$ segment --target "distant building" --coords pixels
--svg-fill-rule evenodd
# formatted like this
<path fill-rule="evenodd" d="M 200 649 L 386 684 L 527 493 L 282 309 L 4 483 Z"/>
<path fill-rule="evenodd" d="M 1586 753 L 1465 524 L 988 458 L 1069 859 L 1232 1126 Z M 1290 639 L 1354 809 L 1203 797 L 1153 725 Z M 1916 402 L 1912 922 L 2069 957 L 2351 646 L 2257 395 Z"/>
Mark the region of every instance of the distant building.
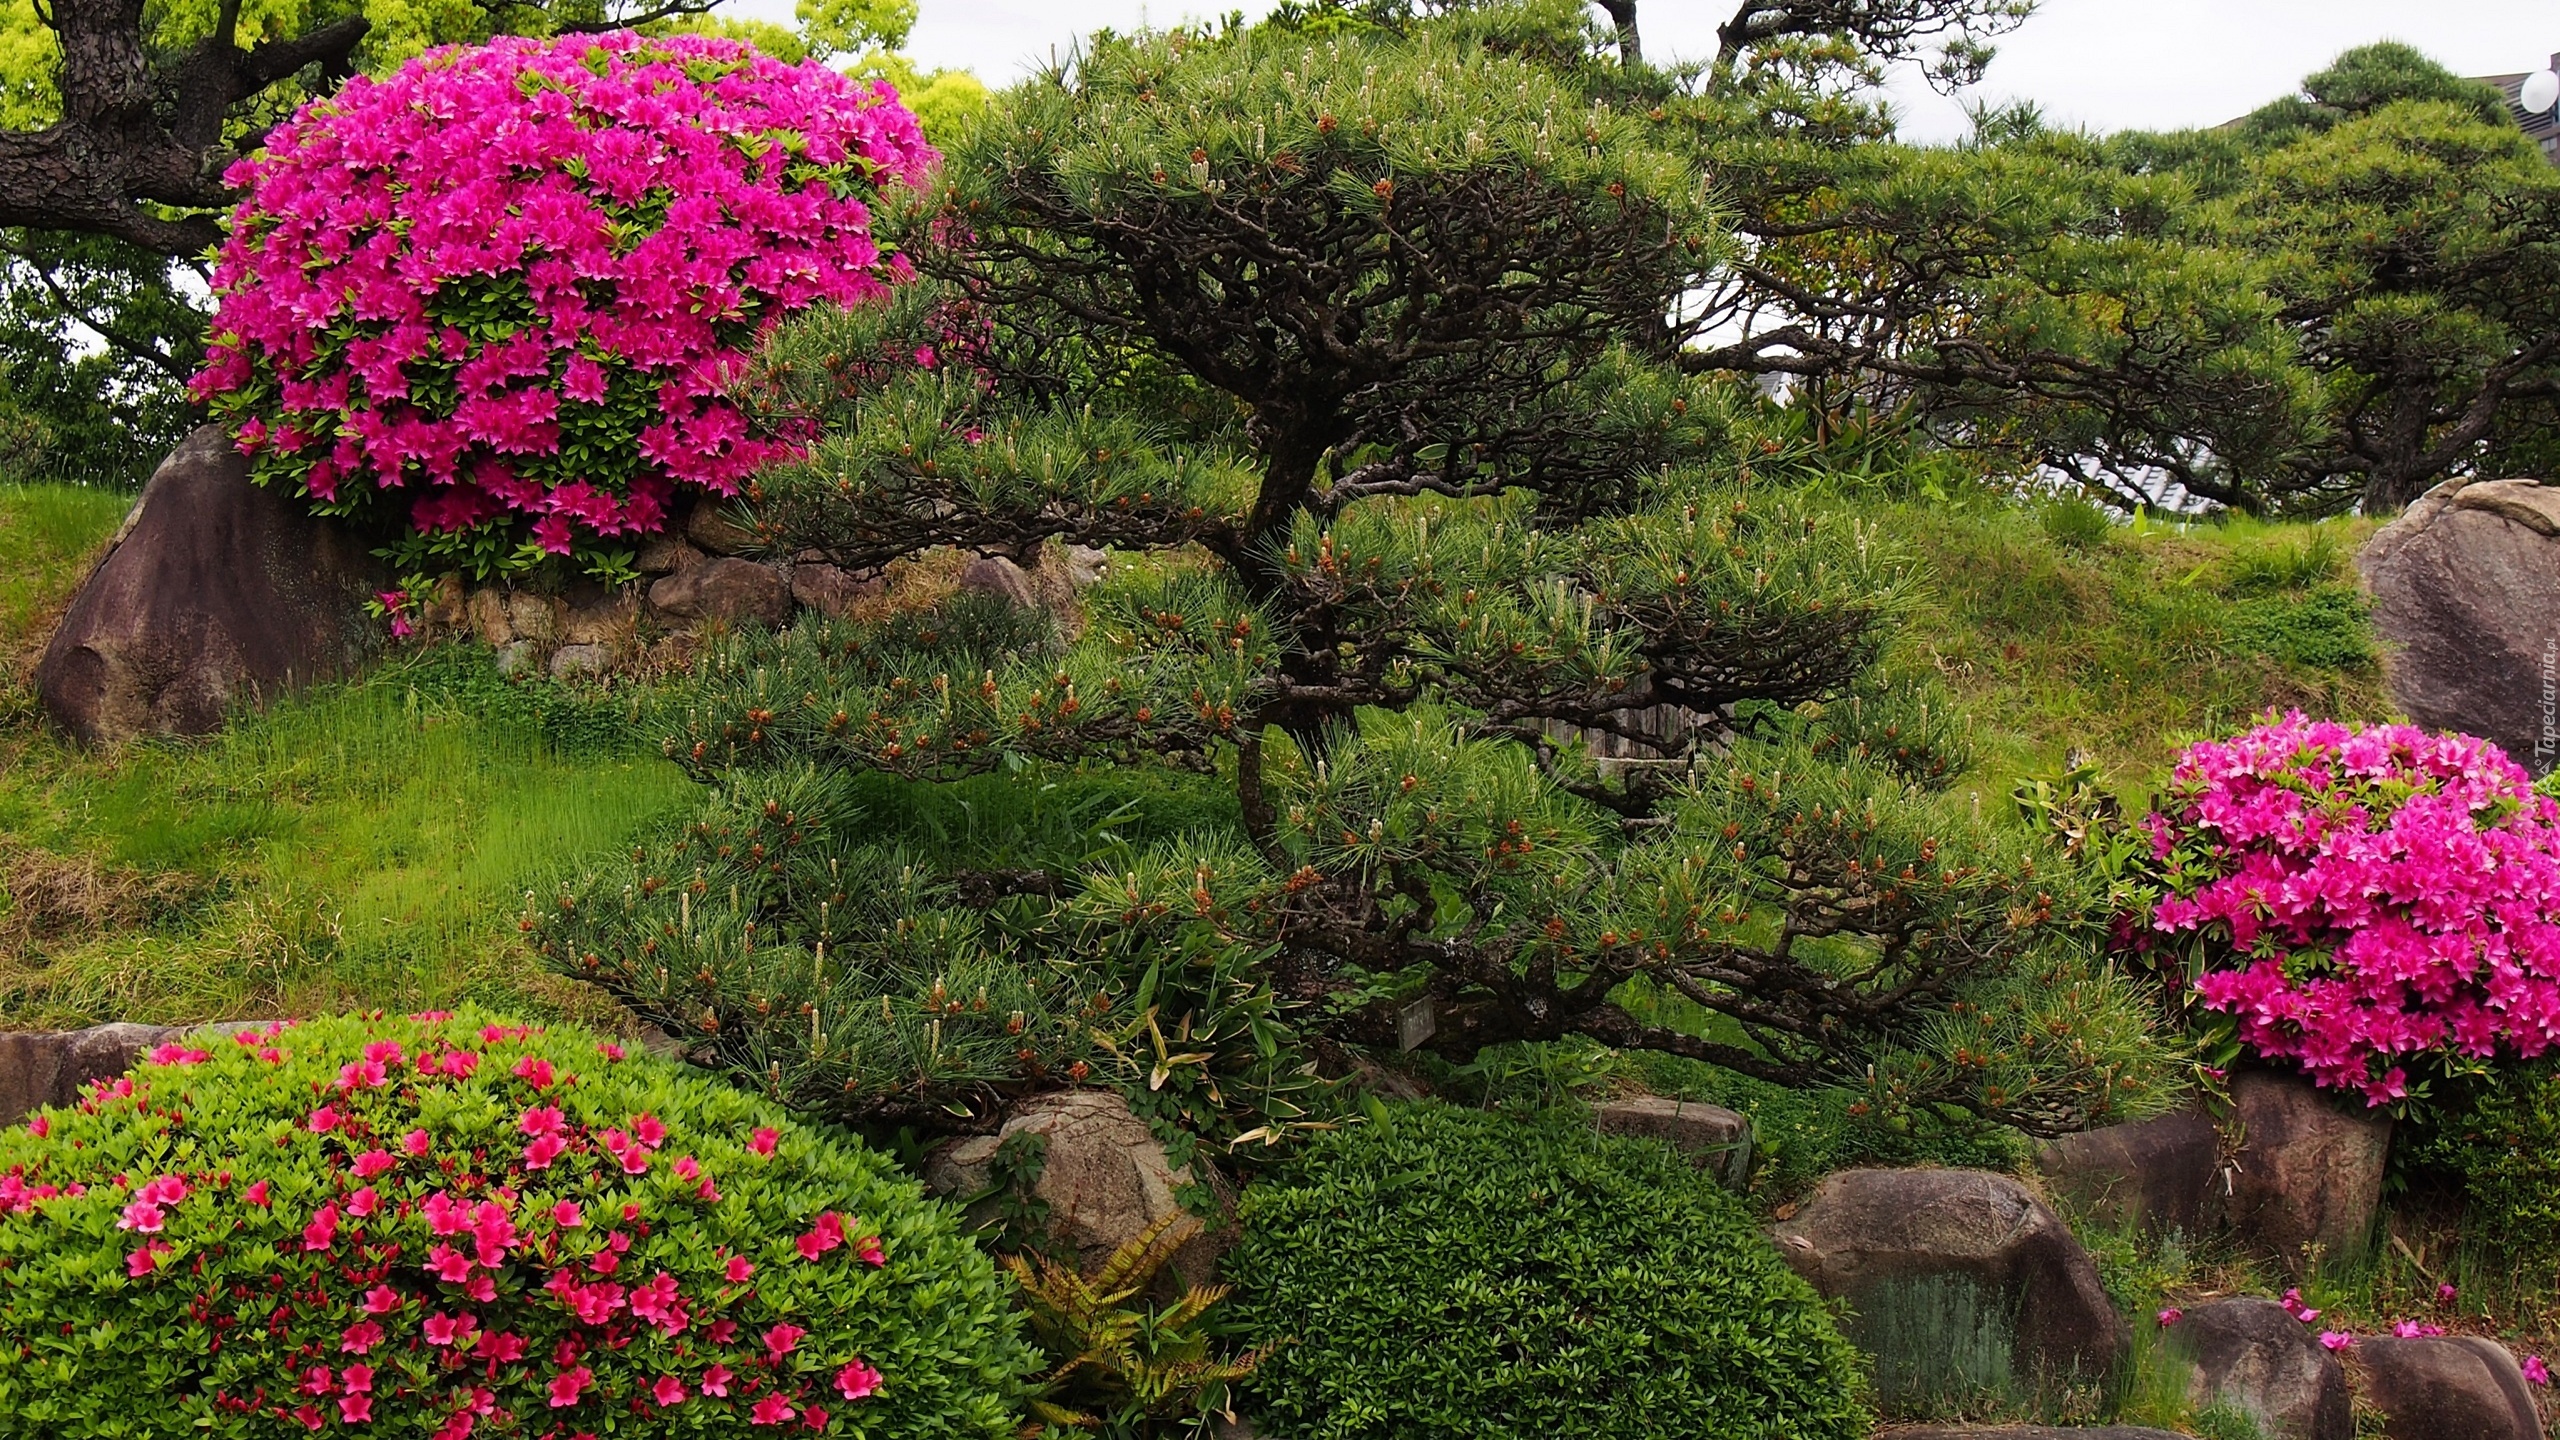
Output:
<path fill-rule="evenodd" d="M 2476 77 L 2500 89 L 2507 99 L 2510 111 L 2526 134 L 2536 142 L 2548 160 L 2560 166 L 2560 125 L 2550 111 L 2528 114 L 2518 102 L 2518 95 L 2526 73 Z M 2560 53 L 2552 57 L 2553 69 L 2560 69 Z"/>

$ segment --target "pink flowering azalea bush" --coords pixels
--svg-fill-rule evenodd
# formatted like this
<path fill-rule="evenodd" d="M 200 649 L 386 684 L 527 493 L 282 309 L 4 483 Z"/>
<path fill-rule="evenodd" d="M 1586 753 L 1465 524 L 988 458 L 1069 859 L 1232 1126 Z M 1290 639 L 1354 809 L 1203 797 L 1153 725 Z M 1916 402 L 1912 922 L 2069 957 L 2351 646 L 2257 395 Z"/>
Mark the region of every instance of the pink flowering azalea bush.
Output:
<path fill-rule="evenodd" d="M 2487 741 L 2396 726 L 2352 727 L 2287 713 L 2229 740 L 2194 745 L 2180 760 L 2161 808 L 2146 820 L 2165 889 L 2150 918 L 2155 939 L 2184 945 L 2195 961 L 2194 990 L 2204 1006 L 2231 1017 L 2238 1040 L 2261 1056 L 2295 1062 L 2320 1085 L 2356 1089 L 2377 1106 L 2410 1094 L 2409 1062 L 2424 1056 L 2542 1055 L 2560 1034 L 2560 807 L 2534 791 L 2527 773 Z"/>
<path fill-rule="evenodd" d="M 440 49 L 306 107 L 226 177 L 245 192 L 213 281 L 221 300 L 196 392 L 232 430 L 261 484 L 293 487 L 323 514 L 374 517 L 408 532 L 394 554 L 412 571 L 453 564 L 483 576 L 574 553 L 611 572 L 610 541 L 658 531 L 680 493 L 728 497 L 785 442 L 757 435 L 730 393 L 763 331 L 816 301 L 850 305 L 881 297 L 908 269 L 871 234 L 880 186 L 917 182 L 937 158 L 887 84 L 860 85 L 813 62 L 788 66 L 729 39 L 618 33 Z"/>
<path fill-rule="evenodd" d="M 434 1016 L 334 1019 L 164 1047 L 129 1077 L 101 1083 L 75 1111 L 47 1111 L 0 1144 L 0 1432 L 58 1437 L 301 1436 L 471 1437 L 730 1436 L 995 1437 L 1010 1433 L 1030 1358 L 993 1265 L 879 1155 L 808 1129 L 753 1096 L 576 1031 Z"/>

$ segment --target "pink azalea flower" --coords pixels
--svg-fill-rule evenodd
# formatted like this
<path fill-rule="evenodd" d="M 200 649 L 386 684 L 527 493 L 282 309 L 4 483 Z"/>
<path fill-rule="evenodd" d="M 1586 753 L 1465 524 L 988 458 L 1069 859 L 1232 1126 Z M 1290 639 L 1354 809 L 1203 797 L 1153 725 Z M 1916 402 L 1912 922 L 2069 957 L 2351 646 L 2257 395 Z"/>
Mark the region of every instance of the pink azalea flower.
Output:
<path fill-rule="evenodd" d="M 777 1360 L 796 1351 L 799 1340 L 808 1333 L 805 1329 L 785 1323 L 780 1323 L 768 1328 L 763 1340 L 770 1357 Z"/>
<path fill-rule="evenodd" d="M 548 1384 L 548 1400 L 551 1408 L 564 1408 L 576 1405 L 581 1395 L 592 1383 L 592 1373 L 589 1367 L 580 1365 L 553 1377 Z"/>
<path fill-rule="evenodd" d="M 732 1283 L 744 1283 L 754 1274 L 755 1266 L 743 1256 L 733 1256 L 726 1263 L 726 1279 Z"/>
<path fill-rule="evenodd" d="M 2539 1354 L 2527 1354 L 2520 1363 L 2520 1368 L 2524 1378 L 2536 1386 L 2548 1386 L 2552 1381 L 2547 1364 Z"/>
<path fill-rule="evenodd" d="M 250 1206 L 264 1208 L 270 1205 L 270 1186 L 268 1181 L 262 1179 L 252 1184 L 244 1193 L 243 1198 Z"/>
<path fill-rule="evenodd" d="M 386 1285 L 376 1285 L 365 1292 L 364 1309 L 367 1314 L 376 1315 L 397 1312 L 404 1303 L 399 1292 Z"/>
<path fill-rule="evenodd" d="M 338 1406 L 342 1420 L 350 1424 L 367 1423 L 371 1418 L 371 1397 L 363 1394 L 350 1394 L 340 1398 Z"/>
<path fill-rule="evenodd" d="M 775 1153 L 778 1131 L 771 1128 L 759 1128 L 752 1133 L 749 1147 L 753 1153 L 762 1156 L 769 1156 Z"/>
<path fill-rule="evenodd" d="M 768 1392 L 756 1402 L 751 1411 L 751 1422 L 759 1427 L 787 1423 L 796 1413 L 787 1399 L 780 1392 Z"/>
<path fill-rule="evenodd" d="M 555 1077 L 553 1068 L 548 1061 L 536 1056 L 527 1055 L 519 1059 L 511 1072 L 516 1078 L 524 1080 L 537 1089 L 545 1089 L 553 1085 Z"/>
<path fill-rule="evenodd" d="M 402 1146 L 404 1153 L 412 1157 L 424 1157 L 429 1153 L 431 1142 L 428 1133 L 422 1129 L 413 1129 L 402 1136 Z"/>
<path fill-rule="evenodd" d="M 522 1157 L 525 1168 L 533 1170 L 547 1169 L 566 1149 L 566 1145 L 557 1135 L 541 1135 L 523 1147 Z"/>
<path fill-rule="evenodd" d="M 2351 1333 L 2335 1331 L 2323 1331 L 2319 1337 L 2320 1344 L 2325 1348 L 2332 1351 L 2342 1351 L 2353 1344 L 2355 1338 Z"/>
<path fill-rule="evenodd" d="M 878 1392 L 882 1378 L 880 1372 L 861 1359 L 855 1359 L 840 1369 L 834 1377 L 835 1388 L 847 1401 L 860 1401 Z"/>
<path fill-rule="evenodd" d="M 369 1179 L 396 1168 L 398 1161 L 394 1156 L 378 1148 L 366 1151 L 355 1157 L 352 1167 L 359 1179 Z"/>
<path fill-rule="evenodd" d="M 661 1376 L 652 1386 L 651 1397 L 659 1407 L 672 1407 L 688 1399 L 689 1392 L 680 1380 L 672 1376 Z"/>
<path fill-rule="evenodd" d="M 802 1261 L 812 1261 L 845 1243 L 844 1225 L 840 1216 L 829 1210 L 818 1215 L 811 1230 L 796 1239 L 795 1246 Z"/>
<path fill-rule="evenodd" d="M 552 1219 L 555 1226 L 562 1228 L 575 1228 L 584 1224 L 582 1210 L 575 1202 L 563 1200 L 555 1203 L 552 1209 Z"/>
<path fill-rule="evenodd" d="M 736 1377 L 723 1365 L 714 1363 L 705 1371 L 698 1388 L 704 1394 L 723 1398 L 727 1397 L 729 1384 Z"/>
<path fill-rule="evenodd" d="M 2157 1313 L 2157 1323 L 2163 1327 L 2171 1326 L 2179 1322 L 2183 1317 L 2183 1312 L 2177 1307 L 2165 1307 Z"/>
<path fill-rule="evenodd" d="M 341 1351 L 347 1353 L 366 1354 L 385 1337 L 381 1325 L 370 1320 L 365 1320 L 346 1327 L 341 1336 Z"/>

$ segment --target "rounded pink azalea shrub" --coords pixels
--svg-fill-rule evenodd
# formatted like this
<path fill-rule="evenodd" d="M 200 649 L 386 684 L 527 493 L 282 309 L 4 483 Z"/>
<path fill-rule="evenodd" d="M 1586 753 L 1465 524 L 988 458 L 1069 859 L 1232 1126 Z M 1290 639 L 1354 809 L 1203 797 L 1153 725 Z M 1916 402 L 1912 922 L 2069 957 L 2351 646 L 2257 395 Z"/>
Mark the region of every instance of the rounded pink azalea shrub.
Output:
<path fill-rule="evenodd" d="M 577 1032 L 432 1015 L 337 1019 L 164 1047 L 135 1072 L 0 1139 L 0 1410 L 11 1432 L 59 1437 L 302 1436 L 470 1437 L 727 1436 L 995 1437 L 1010 1434 L 1031 1356 L 1017 1334 L 1006 1287 L 950 1216 L 874 1153 L 803 1127 L 751 1095 Z"/>
<path fill-rule="evenodd" d="M 728 396 L 760 335 L 785 315 L 819 301 L 850 305 L 879 297 L 908 270 L 870 231 L 879 186 L 916 183 L 937 158 L 887 84 L 860 85 L 813 62 L 788 66 L 729 39 L 611 33 L 441 49 L 307 106 L 226 177 L 245 191 L 213 281 L 221 302 L 195 391 L 232 430 L 261 484 L 293 487 L 324 514 L 373 517 L 408 532 L 394 554 L 411 570 L 457 565 L 483 577 L 576 552 L 611 573 L 610 541 L 658 531 L 679 493 L 729 497 L 776 449 Z"/>
<path fill-rule="evenodd" d="M 2240 1040 L 2261 1056 L 2297 1062 L 2319 1085 L 2359 1089 L 2374 1106 L 2409 1094 L 2408 1061 L 2432 1054 L 2538 1056 L 2560 1039 L 2560 807 L 2534 792 L 2528 774 L 2488 741 L 2397 726 L 2359 727 L 2307 720 L 2297 711 L 2227 740 L 2194 745 L 2179 761 L 2161 808 L 2146 820 L 2167 889 L 2150 918 L 2155 941 L 2180 944 L 2198 964 L 2194 987 L 2204 1006 L 2231 1016 Z"/>

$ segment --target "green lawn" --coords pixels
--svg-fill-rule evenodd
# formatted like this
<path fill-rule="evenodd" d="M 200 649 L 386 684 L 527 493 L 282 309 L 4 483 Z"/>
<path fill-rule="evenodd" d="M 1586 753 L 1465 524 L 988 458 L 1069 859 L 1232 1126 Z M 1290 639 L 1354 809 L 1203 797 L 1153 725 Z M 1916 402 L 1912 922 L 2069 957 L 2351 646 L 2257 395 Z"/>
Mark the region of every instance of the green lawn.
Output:
<path fill-rule="evenodd" d="M 649 820 L 690 799 L 693 787 L 643 743 L 623 701 L 501 679 L 482 652 L 446 649 L 399 658 L 359 681 L 315 689 L 202 741 L 144 744 L 113 756 L 81 752 L 39 719 L 23 673 L 52 616 L 124 511 L 125 497 L 58 487 L 0 487 L 0 654 L 15 657 L 0 715 L 0 1025 L 59 1024 L 114 1018 L 171 1022 L 366 1007 L 437 1008 L 465 999 L 545 1013 L 602 1009 L 593 993 L 538 974 L 516 937 L 526 893 L 620 845 Z"/>

